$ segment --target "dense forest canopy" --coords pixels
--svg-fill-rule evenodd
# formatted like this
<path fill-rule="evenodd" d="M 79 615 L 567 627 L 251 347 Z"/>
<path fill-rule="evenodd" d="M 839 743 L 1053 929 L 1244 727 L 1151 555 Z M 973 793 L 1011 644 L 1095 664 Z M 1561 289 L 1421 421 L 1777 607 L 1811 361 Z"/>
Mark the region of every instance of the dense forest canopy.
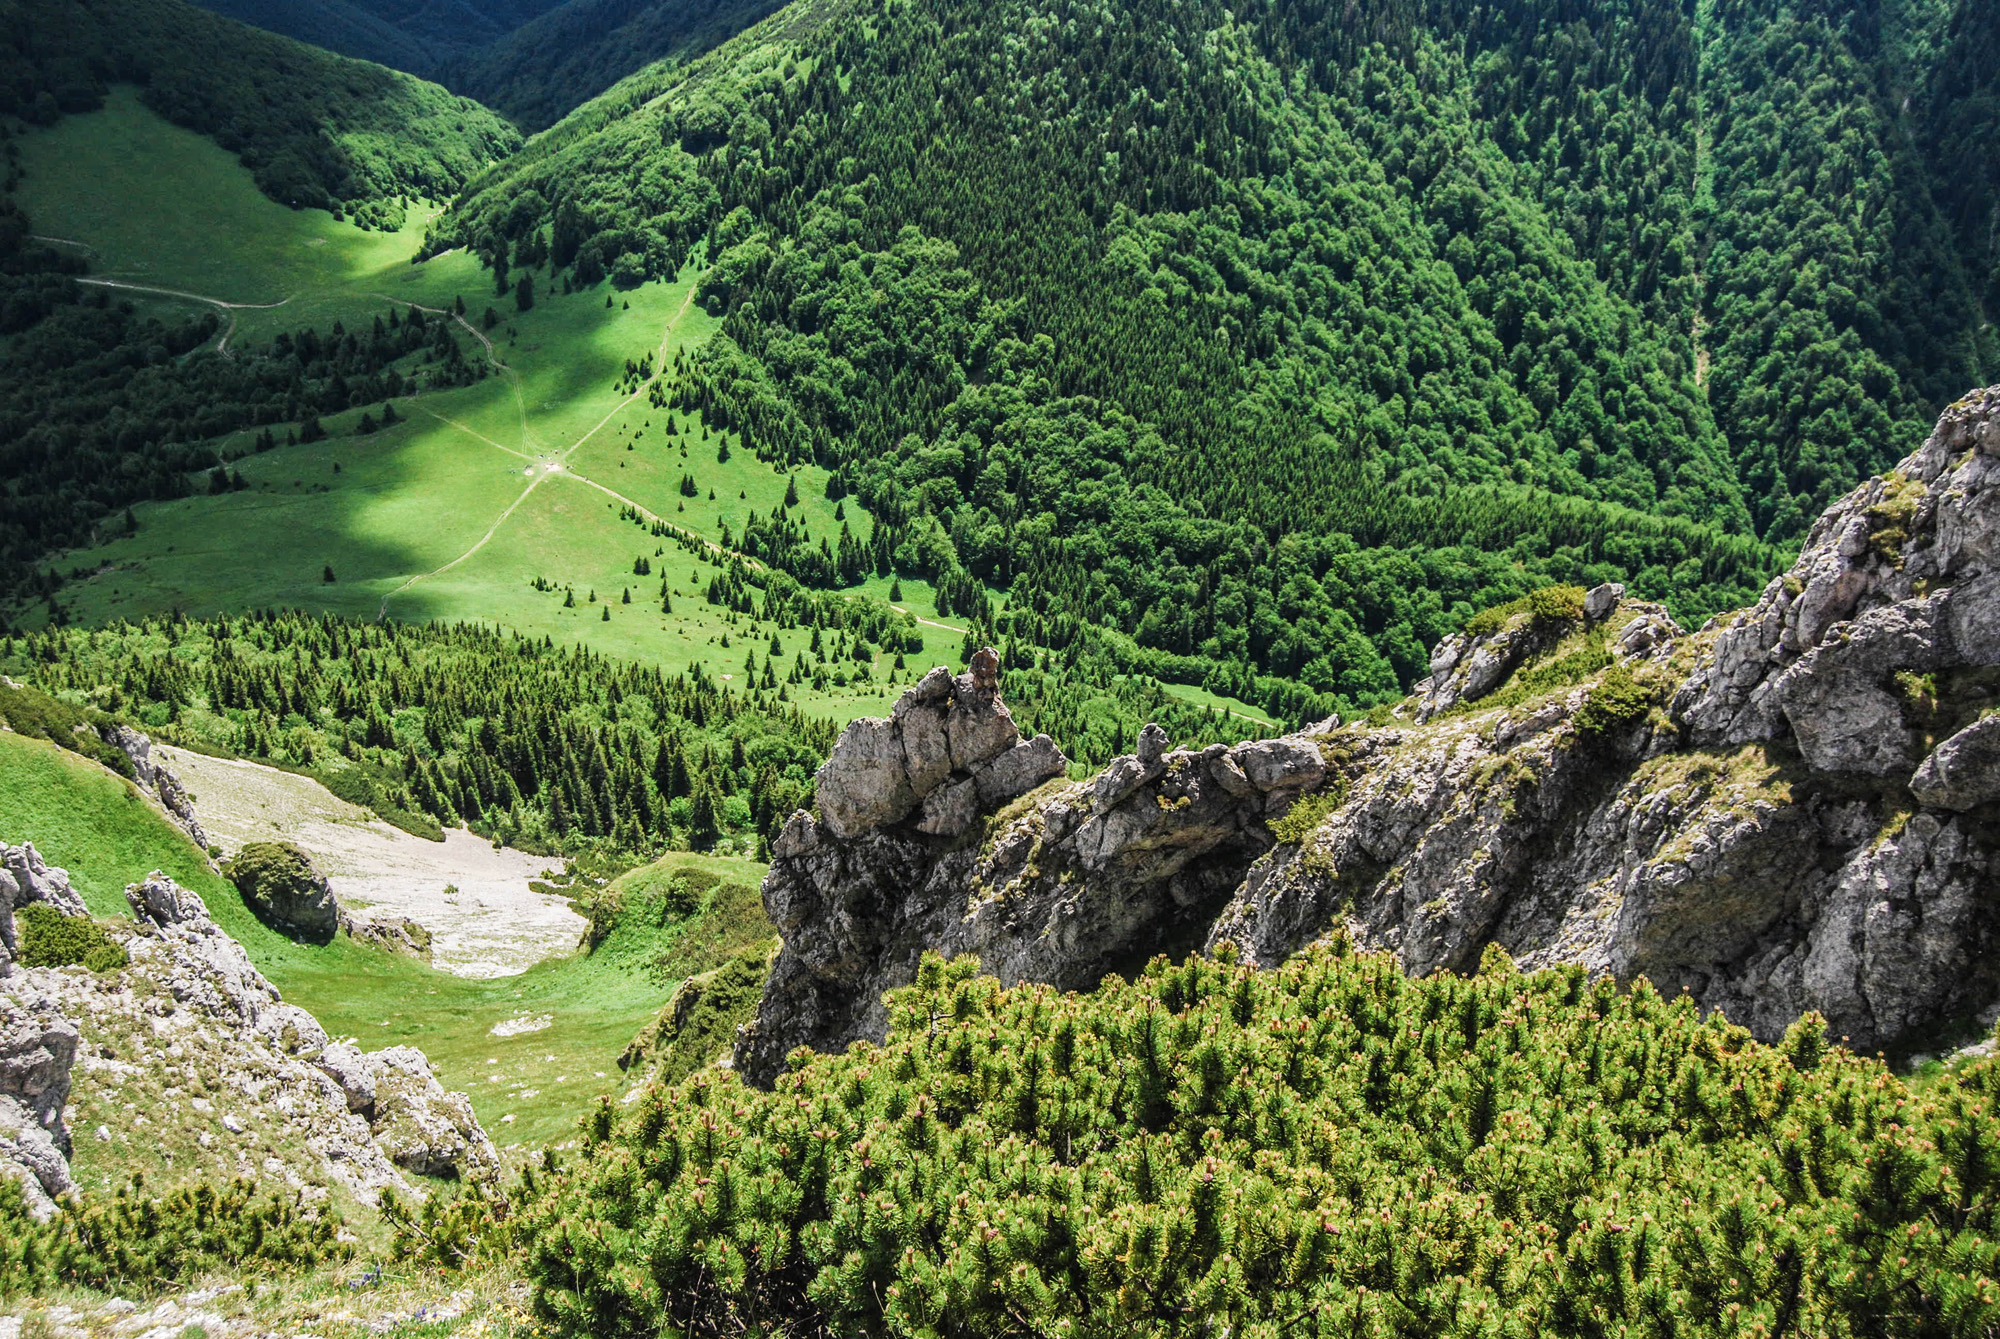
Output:
<path fill-rule="evenodd" d="M 526 131 L 537 131 L 554 123 L 566 113 L 630 75 L 666 57 L 684 57 L 708 49 L 781 8 L 784 0 L 569 0 L 501 38 L 456 58 L 436 75 L 449 86 L 507 114 Z"/>
<path fill-rule="evenodd" d="M 587 847 L 633 853 L 741 838 L 750 847 L 809 796 L 812 771 L 834 739 L 830 724 L 805 718 L 769 694 L 738 694 L 697 669 L 676 675 L 477 626 L 370 624 L 291 613 L 269 613 L 238 619 L 170 619 L 91 632 L 46 632 L 30 639 L 0 639 L 0 664 L 50 692 L 130 720 L 166 740 L 205 750 L 254 757 L 317 776 L 336 793 L 419 833 L 462 823 L 485 835 L 548 854 Z"/>
<path fill-rule="evenodd" d="M 927 578 L 979 638 L 1137 676 L 1198 684 L 1291 721 L 1392 697 L 1425 673 L 1428 648 L 1470 614 L 1544 583 L 1622 579 L 1691 620 L 1747 602 L 1830 499 L 1911 447 L 1941 402 L 2000 373 L 2000 203 L 1992 0 L 1933 0 L 1839 8 L 1621 0 L 1558 7 L 1376 0 L 1335 16 L 1301 3 L 799 0 L 703 56 L 685 54 L 756 16 L 724 4 L 665 10 L 613 0 L 497 10 L 524 44 L 492 76 L 553 117 L 576 78 L 617 77 L 589 42 L 639 28 L 686 49 L 629 76 L 516 151 L 507 126 L 443 91 L 189 11 L 180 0 L 89 0 L 49 24 L 13 0 L 14 110 L 37 120 L 90 104 L 106 80 L 143 77 L 153 103 L 239 149 L 267 187 L 393 222 L 402 194 L 471 181 L 427 246 L 464 246 L 543 291 L 634 286 L 696 264 L 721 333 L 674 369 L 655 402 L 737 438 L 780 467 L 817 460 L 867 513 L 836 552 L 767 522 L 728 542 L 818 588 L 894 573 Z M 58 513 L 15 546 L 17 563 L 104 524 L 128 500 L 202 486 L 192 426 L 229 416 L 215 407 L 151 425 L 138 405 L 78 431 L 90 461 L 45 468 Z M 64 321 L 181 398 L 202 375 L 198 331 L 124 331 L 108 316 Z M 74 304 L 21 225 L 6 262 L 33 311 Z M 310 367 L 256 402 L 225 394 L 240 423 L 313 408 Z M 17 413 L 86 398 L 67 376 Z M 125 50 L 164 24 L 167 56 Z M 413 18 L 378 0 L 364 9 L 392 24 Z"/>
<path fill-rule="evenodd" d="M 1466 611 L 1539 581 L 1623 576 L 1689 617 L 1744 601 L 1829 499 L 1913 445 L 1941 402 L 2000 368 L 1990 322 L 1992 67 L 1973 5 L 1830 10 L 1739 4 L 1366 4 L 1336 16 L 1304 4 L 821 3 L 788 8 L 786 31 L 732 44 L 640 98 L 593 110 L 486 178 L 433 237 L 507 260 L 628 284 L 706 259 L 705 299 L 727 324 L 674 394 L 778 462 L 818 458 L 895 533 L 896 564 L 1005 587 L 1024 636 L 1052 646 L 1106 629 L 1153 654 L 1152 665 L 1281 707 L 1277 684 L 1363 701 L 1421 674 L 1424 648 Z"/>

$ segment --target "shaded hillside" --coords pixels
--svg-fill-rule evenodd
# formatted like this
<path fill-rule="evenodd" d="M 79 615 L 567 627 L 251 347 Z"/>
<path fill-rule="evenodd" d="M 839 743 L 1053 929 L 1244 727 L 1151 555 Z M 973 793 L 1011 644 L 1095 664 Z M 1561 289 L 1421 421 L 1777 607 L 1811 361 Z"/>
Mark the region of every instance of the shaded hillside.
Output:
<path fill-rule="evenodd" d="M 0 11 L 0 112 L 42 124 L 99 106 L 107 86 L 118 81 L 141 85 L 146 104 L 174 123 L 204 133 L 241 158 L 267 196 L 295 207 L 352 209 L 358 218 L 400 227 L 404 197 L 448 198 L 473 175 L 519 147 L 518 132 L 476 103 L 396 71 L 334 55 L 209 13 L 179 0 L 6 0 Z"/>
<path fill-rule="evenodd" d="M 440 75 L 450 86 L 506 113 L 529 132 L 545 128 L 629 74 L 663 58 L 699 53 L 783 7 L 783 0 L 569 0 L 498 40 L 452 61 Z"/>
<path fill-rule="evenodd" d="M 349 0 L 209 0 L 200 6 L 222 16 L 346 56 L 428 77 L 436 67 L 436 55 L 424 41 Z"/>
<path fill-rule="evenodd" d="M 500 40 L 558 4 L 556 0 L 201 0 L 201 8 L 351 57 L 370 60 L 425 77 L 433 77 L 446 62 Z"/>

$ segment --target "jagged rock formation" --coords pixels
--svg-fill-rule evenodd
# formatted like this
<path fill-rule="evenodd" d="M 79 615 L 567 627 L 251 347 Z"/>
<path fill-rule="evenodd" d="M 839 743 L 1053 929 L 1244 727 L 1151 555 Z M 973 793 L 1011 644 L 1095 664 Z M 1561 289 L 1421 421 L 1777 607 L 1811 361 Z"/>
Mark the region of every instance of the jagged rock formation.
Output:
<path fill-rule="evenodd" d="M 10 1175 L 21 1183 L 30 1212 L 45 1219 L 54 1210 L 54 1198 L 74 1189 L 66 1159 L 70 1142 L 61 1117 L 69 1095 L 71 1070 L 79 1040 L 78 1031 L 52 998 L 25 990 L 0 1012 L 0 1175 Z"/>
<path fill-rule="evenodd" d="M 842 783 L 837 813 L 794 814 L 776 845 L 765 901 L 785 940 L 754 1024 L 740 1034 L 736 1063 L 754 1080 L 768 1082 L 792 1047 L 832 1048 L 883 1032 L 882 990 L 907 982 L 923 949 L 976 954 L 1001 979 L 1088 988 L 1105 970 L 1186 945 L 1233 951 L 1267 966 L 1332 933 L 1396 954 L 1410 971 L 1470 970 L 1487 944 L 1501 944 L 1528 967 L 1567 963 L 1693 995 L 1769 1039 L 1810 1008 L 1860 1048 L 1891 1044 L 2000 1000 L 2000 808 L 2000 386 L 1953 404 L 1919 452 L 1828 509 L 1790 573 L 1773 581 L 1755 608 L 1690 636 L 1660 610 L 1601 586 L 1566 610 L 1549 603 L 1438 647 L 1430 678 L 1382 724 L 1324 722 L 1282 739 L 1198 752 L 1170 751 L 1156 727 L 1091 782 L 1051 785 L 1004 809 L 984 798 L 936 830 L 906 816 L 944 811 L 931 773 L 895 775 L 894 723 L 855 723 L 827 764 Z"/>
<path fill-rule="evenodd" d="M 207 850 L 210 843 L 197 818 L 193 802 L 176 774 L 162 762 L 153 759 L 151 739 L 140 731 L 121 723 L 99 731 L 107 743 L 123 752 L 131 762 L 136 780 L 143 790 L 150 790 L 170 819 L 182 828 L 199 848 Z"/>
<path fill-rule="evenodd" d="M 887 1022 L 880 994 L 911 979 L 924 949 L 977 954 L 1006 980 L 1046 980 L 1070 988 L 1087 987 L 1140 951 L 1195 936 L 1238 880 L 1247 859 L 1271 843 L 1263 822 L 1324 777 L 1324 765 L 1315 744 L 1283 739 L 1170 755 L 1157 725 L 1141 733 L 1138 755 L 1117 760 L 1092 782 L 1063 783 L 1066 763 L 1045 736 L 1022 744 L 992 677 L 998 659 L 988 649 L 944 696 L 938 671 L 904 694 L 890 722 L 855 722 L 820 771 L 820 806 L 828 821 L 796 812 L 776 840 L 763 899 L 784 940 L 754 1022 L 740 1032 L 735 1063 L 757 1081 L 768 1081 L 794 1046 L 836 1047 L 855 1037 L 880 1037 Z M 938 793 L 968 784 L 943 767 L 936 747 L 920 744 L 905 756 L 932 759 L 928 769 L 909 767 L 892 803 L 872 805 L 859 789 L 869 777 L 893 778 L 882 726 L 915 720 L 914 739 L 977 739 L 979 761 L 962 768 L 974 787 L 970 817 L 934 832 Z M 829 779 L 846 796 L 830 817 L 826 802 Z M 875 826 L 857 825 L 861 815 L 898 814 Z M 993 759 L 1004 760 L 1006 784 L 995 785 Z"/>
<path fill-rule="evenodd" d="M 66 917 L 86 914 L 82 898 L 73 888 L 66 870 L 49 866 L 31 841 L 16 847 L 0 843 L 0 898 L 5 898 L 11 910 L 36 902 L 45 903 Z M 12 947 L 12 923 L 6 926 L 6 942 Z"/>
<path fill-rule="evenodd" d="M 35 1181 L 29 1203 L 47 1212 L 53 1198 L 74 1188 L 65 1156 L 72 1144 L 63 1113 L 76 1108 L 99 1122 L 92 1138 L 134 1140 L 212 1164 L 211 1173 L 281 1179 L 312 1197 L 335 1185 L 371 1204 L 385 1186 L 415 1194 L 403 1171 L 490 1181 L 498 1172 L 498 1157 L 462 1094 L 444 1092 L 421 1052 L 403 1046 L 368 1055 L 330 1040 L 310 1012 L 285 1002 L 236 940 L 216 926 L 200 896 L 157 871 L 125 891 L 134 922 L 112 926 L 130 954 L 128 967 L 99 974 L 77 967 L 8 970 L 0 974 L 0 1170 Z"/>

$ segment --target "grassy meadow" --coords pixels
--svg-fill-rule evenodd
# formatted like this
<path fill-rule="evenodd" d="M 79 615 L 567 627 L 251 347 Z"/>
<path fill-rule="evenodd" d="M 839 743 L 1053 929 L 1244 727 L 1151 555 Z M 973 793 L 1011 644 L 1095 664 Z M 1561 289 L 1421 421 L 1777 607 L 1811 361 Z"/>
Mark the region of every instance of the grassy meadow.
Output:
<path fill-rule="evenodd" d="M 721 534 L 780 507 L 789 480 L 731 441 L 728 461 L 717 459 L 724 439 L 650 406 L 646 386 L 625 372 L 650 353 L 656 373 L 711 336 L 718 323 L 692 301 L 696 270 L 625 293 L 602 286 L 568 295 L 546 292 L 524 313 L 462 252 L 411 265 L 433 206 L 416 207 L 401 234 L 369 233 L 320 212 L 288 210 L 259 195 L 243 168 L 210 141 L 166 124 L 121 89 L 102 110 L 23 136 L 23 201 L 39 233 L 83 247 L 94 277 L 279 308 L 233 310 L 238 342 L 308 325 L 370 321 L 394 300 L 446 310 L 461 296 L 475 328 L 490 304 L 504 319 L 489 332 L 494 373 L 475 385 L 397 400 L 400 423 L 359 436 L 360 408 L 323 419 L 329 439 L 240 457 L 244 491 L 136 506 L 137 533 L 59 557 L 64 605 L 85 625 L 179 609 L 195 615 L 282 605 L 361 618 L 485 621 L 674 669 L 698 663 L 737 678 L 747 642 L 767 654 L 774 630 L 705 603 Z M 866 685 L 790 690 L 804 709 L 839 720 L 883 711 L 892 694 L 890 657 L 880 658 Z M 926 642 L 896 682 L 957 657 L 962 625 L 935 617 L 934 593 L 921 581 L 902 583 Z M 797 472 L 798 511 L 814 535 L 839 536 L 824 471 L 809 466 Z M 685 531 L 685 544 L 620 516 L 628 507 Z M 810 635 L 781 631 L 781 670 Z M 872 524 L 850 499 L 845 519 L 863 535 Z M 217 443 L 225 455 L 251 447 L 247 431 Z M 860 593 L 885 598 L 889 583 L 879 580 Z M 696 480 L 695 498 L 679 491 L 684 474 Z M 183 299 L 132 297 L 187 308 Z"/>

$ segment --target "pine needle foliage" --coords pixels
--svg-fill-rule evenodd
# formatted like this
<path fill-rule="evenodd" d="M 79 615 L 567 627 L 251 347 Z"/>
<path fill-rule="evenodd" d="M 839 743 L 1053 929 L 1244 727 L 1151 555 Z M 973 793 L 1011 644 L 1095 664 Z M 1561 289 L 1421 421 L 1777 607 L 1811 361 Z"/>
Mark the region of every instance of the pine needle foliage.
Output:
<path fill-rule="evenodd" d="M 1323 1335 L 1415 1336 L 1977 1335 L 2000 1323 L 1994 1220 L 2000 1171 L 1999 1075 L 1989 1061 L 1914 1093 L 1878 1064 L 1828 1044 L 1823 1019 L 1807 1015 L 1774 1047 L 1641 983 L 1628 991 L 1572 968 L 1523 975 L 1495 948 L 1473 976 L 1406 977 L 1391 959 L 1332 944 L 1265 972 L 1214 959 L 1156 960 L 1139 978 L 1080 995 L 980 978 L 973 960 L 925 959 L 912 986 L 890 994 L 887 1044 L 796 1060 L 768 1094 L 712 1072 L 585 1118 L 582 1160 L 542 1176 L 508 1231 L 525 1248 L 539 1315 L 560 1335 Z"/>
<path fill-rule="evenodd" d="M 196 1184 L 153 1197 L 138 1178 L 112 1195 L 83 1204 L 67 1203 L 47 1222 L 38 1222 L 28 1213 L 18 1181 L 0 1176 L 0 1298 L 43 1289 L 58 1283 L 104 1288 L 134 1285 L 149 1288 L 185 1280 L 204 1270 L 226 1267 L 239 1272 L 297 1270 L 351 1256 L 338 1216 L 301 1203 L 295 1196 L 265 1192 L 254 1182 L 240 1178 L 225 1185 Z"/>

